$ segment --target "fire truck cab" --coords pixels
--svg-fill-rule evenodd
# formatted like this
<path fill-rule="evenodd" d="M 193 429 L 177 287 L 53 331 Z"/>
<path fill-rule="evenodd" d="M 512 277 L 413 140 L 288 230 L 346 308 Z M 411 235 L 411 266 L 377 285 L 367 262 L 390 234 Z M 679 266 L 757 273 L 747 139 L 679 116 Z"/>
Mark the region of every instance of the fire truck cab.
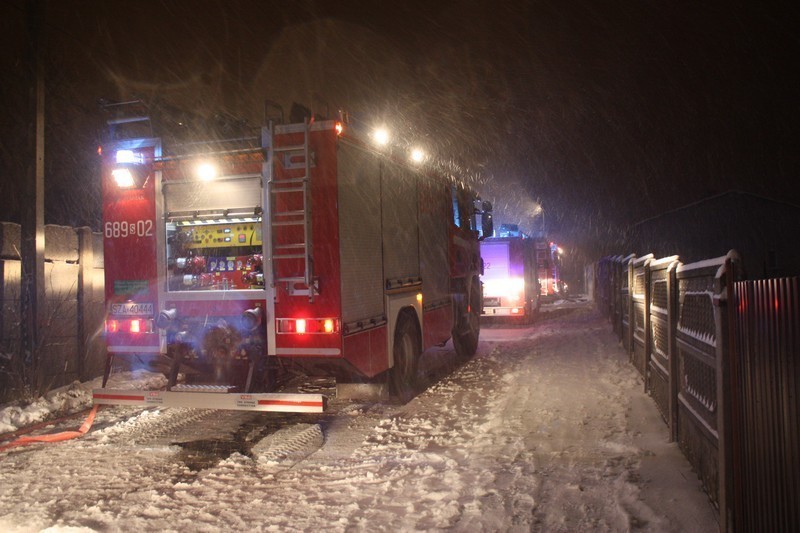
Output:
<path fill-rule="evenodd" d="M 107 313 L 105 332 L 108 355 L 103 387 L 94 392 L 95 403 L 172 405 L 262 410 L 317 411 L 325 408 L 325 397 L 305 394 L 272 393 L 275 377 L 292 367 L 311 375 L 335 376 L 339 383 L 384 383 L 395 396 L 406 397 L 414 390 L 420 353 L 451 338 L 456 352 L 466 358 L 477 350 L 482 297 L 479 234 L 491 234 L 491 206 L 455 178 L 436 172 L 431 166 L 416 165 L 395 147 L 378 145 L 347 123 L 305 115 L 301 122 L 272 124 L 232 136 L 215 133 L 203 137 L 126 137 L 119 132 L 127 120 L 150 120 L 143 115 L 130 119 L 125 105 L 112 106 L 111 139 L 102 146 L 103 227 Z M 135 355 L 159 358 L 169 365 L 167 390 L 146 393 L 105 389 L 114 357 Z"/>

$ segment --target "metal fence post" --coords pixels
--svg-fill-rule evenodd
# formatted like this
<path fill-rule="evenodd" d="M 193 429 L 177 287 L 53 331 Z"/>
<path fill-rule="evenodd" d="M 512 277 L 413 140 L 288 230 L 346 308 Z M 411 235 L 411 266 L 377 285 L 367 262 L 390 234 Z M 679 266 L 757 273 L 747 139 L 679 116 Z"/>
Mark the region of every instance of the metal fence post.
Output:
<path fill-rule="evenodd" d="M 668 331 L 669 387 L 669 417 L 670 441 L 674 442 L 678 440 L 678 408 L 679 374 L 678 354 L 676 336 L 678 317 L 678 304 L 679 296 L 676 272 L 680 263 L 677 261 L 669 267 L 667 275 Z"/>
<path fill-rule="evenodd" d="M 728 252 L 721 280 L 719 274 L 715 282 L 715 291 L 719 296 L 715 298 L 715 326 L 717 333 L 716 360 L 717 403 L 718 459 L 718 494 L 720 525 L 720 531 L 734 531 L 734 523 L 732 519 L 734 494 L 733 487 L 732 418 L 731 408 L 733 403 L 732 388 L 732 368 L 734 355 L 730 336 L 733 329 L 731 322 L 731 308 L 734 298 L 733 294 L 734 270 L 734 252 Z"/>
<path fill-rule="evenodd" d="M 92 233 L 91 228 L 83 227 L 76 229 L 78 237 L 78 264 L 77 317 L 78 329 L 77 334 L 76 371 L 80 380 L 85 379 L 85 364 L 89 351 L 89 337 L 91 329 L 90 323 L 92 316 L 91 309 L 93 292 L 93 267 L 94 259 Z"/>
<path fill-rule="evenodd" d="M 650 261 L 646 261 L 644 265 L 644 334 L 643 342 L 644 344 L 644 353 L 643 370 L 644 392 L 648 394 L 650 390 L 648 376 L 650 370 L 650 365 L 652 346 L 651 307 L 652 292 L 651 281 L 651 270 Z"/>

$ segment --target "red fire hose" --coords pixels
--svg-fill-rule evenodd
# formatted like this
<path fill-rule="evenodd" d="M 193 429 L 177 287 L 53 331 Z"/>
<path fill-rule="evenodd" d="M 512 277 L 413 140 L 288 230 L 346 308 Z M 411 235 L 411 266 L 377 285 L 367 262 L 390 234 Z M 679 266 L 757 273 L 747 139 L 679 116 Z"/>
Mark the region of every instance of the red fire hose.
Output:
<path fill-rule="evenodd" d="M 32 436 L 22 436 L 11 442 L 0 446 L 0 452 L 13 448 L 39 442 L 59 442 L 75 438 L 86 434 L 92 427 L 99 405 L 95 405 L 90 411 L 83 423 L 77 431 L 67 431 L 51 434 Z"/>

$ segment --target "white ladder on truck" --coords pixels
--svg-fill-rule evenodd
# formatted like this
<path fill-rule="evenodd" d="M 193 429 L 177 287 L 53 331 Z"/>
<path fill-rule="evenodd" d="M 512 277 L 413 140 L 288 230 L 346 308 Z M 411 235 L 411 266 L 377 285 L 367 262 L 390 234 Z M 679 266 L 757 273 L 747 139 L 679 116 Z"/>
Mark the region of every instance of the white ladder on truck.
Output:
<path fill-rule="evenodd" d="M 289 294 L 294 295 L 306 295 L 312 302 L 317 291 L 314 280 L 313 243 L 312 239 L 310 182 L 311 176 L 311 155 L 309 143 L 310 125 L 307 119 L 303 126 L 303 144 L 280 146 L 274 146 L 274 131 L 271 124 L 269 128 L 269 141 L 267 147 L 272 164 L 271 173 L 267 181 L 269 204 L 269 221 L 271 228 L 270 251 L 273 284 L 285 283 Z M 302 157 L 303 174 L 297 177 L 276 179 L 274 169 L 276 164 L 287 165 L 292 159 L 292 153 Z M 302 241 L 289 242 L 277 242 L 276 234 L 279 227 L 302 226 Z M 294 276 L 279 276 L 278 264 L 284 260 L 302 260 L 303 271 Z M 294 207 L 298 204 L 302 206 L 298 209 L 277 209 L 278 205 L 290 205 Z M 283 197 L 284 202 L 277 201 L 279 197 Z M 301 289 L 296 286 L 302 284 Z"/>

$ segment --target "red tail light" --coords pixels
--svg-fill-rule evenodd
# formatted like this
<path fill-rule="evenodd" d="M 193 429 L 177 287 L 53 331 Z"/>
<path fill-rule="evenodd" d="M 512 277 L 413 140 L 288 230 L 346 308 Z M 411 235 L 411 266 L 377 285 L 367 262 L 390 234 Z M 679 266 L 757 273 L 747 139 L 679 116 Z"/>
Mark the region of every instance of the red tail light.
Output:
<path fill-rule="evenodd" d="M 105 329 L 107 333 L 124 333 L 133 334 L 152 333 L 154 330 L 154 322 L 152 319 L 136 318 L 131 319 L 107 319 L 105 325 Z"/>
<path fill-rule="evenodd" d="M 340 331 L 340 323 L 338 319 L 332 318 L 306 318 L 294 319 L 282 318 L 277 320 L 277 329 L 279 334 L 332 334 Z"/>

